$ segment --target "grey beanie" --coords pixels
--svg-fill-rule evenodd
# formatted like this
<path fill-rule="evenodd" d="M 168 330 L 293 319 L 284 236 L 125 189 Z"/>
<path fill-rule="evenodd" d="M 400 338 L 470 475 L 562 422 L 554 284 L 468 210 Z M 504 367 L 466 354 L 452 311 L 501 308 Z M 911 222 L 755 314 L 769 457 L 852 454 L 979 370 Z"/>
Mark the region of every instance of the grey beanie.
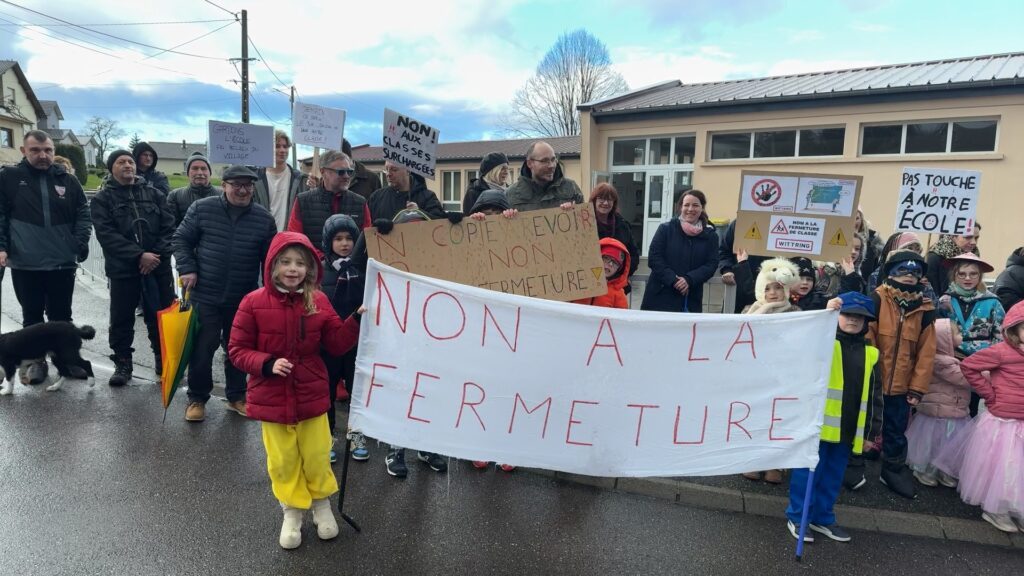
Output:
<path fill-rule="evenodd" d="M 185 173 L 187 174 L 190 168 L 191 164 L 197 161 L 201 161 L 207 165 L 208 170 L 212 172 L 212 167 L 210 163 L 203 153 L 196 151 L 191 154 L 184 162 Z"/>

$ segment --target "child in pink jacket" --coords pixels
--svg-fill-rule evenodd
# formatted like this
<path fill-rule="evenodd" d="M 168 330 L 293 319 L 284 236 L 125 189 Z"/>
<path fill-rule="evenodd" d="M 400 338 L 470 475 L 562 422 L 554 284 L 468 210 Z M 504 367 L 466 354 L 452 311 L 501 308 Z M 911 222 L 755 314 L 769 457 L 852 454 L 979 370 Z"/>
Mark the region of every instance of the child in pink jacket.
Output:
<path fill-rule="evenodd" d="M 928 393 L 923 396 L 917 407 L 917 411 L 906 433 L 908 444 L 907 463 L 913 471 L 914 478 L 924 486 L 934 487 L 940 484 L 949 487 L 957 487 L 957 479 L 935 468 L 934 461 L 944 447 L 970 423 L 969 406 L 971 395 L 970 386 L 961 371 L 960 362 L 954 355 L 954 351 L 961 345 L 962 339 L 961 331 L 948 318 L 935 321 L 936 339 L 936 352 L 933 373 Z"/>
<path fill-rule="evenodd" d="M 966 430 L 943 450 L 936 463 L 939 469 L 959 479 L 959 492 L 964 502 L 982 507 L 982 518 L 1003 532 L 1017 532 L 1024 528 L 1024 343 L 1024 301 L 1015 305 L 1008 311 L 1003 324 L 1004 341 L 974 353 L 960 363 L 964 376 L 985 402 L 986 411 L 978 415 Z"/>

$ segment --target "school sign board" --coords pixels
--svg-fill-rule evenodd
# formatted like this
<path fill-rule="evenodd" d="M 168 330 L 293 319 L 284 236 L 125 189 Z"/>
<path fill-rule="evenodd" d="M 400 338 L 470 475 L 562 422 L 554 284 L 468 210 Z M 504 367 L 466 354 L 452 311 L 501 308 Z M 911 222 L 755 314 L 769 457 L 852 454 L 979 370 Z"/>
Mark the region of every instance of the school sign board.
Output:
<path fill-rule="evenodd" d="M 510 219 L 500 215 L 489 216 L 481 222 L 466 217 L 460 224 L 452 224 L 446 219 L 398 224 L 385 236 L 373 228 L 367 229 L 365 237 L 369 256 L 381 263 L 406 271 L 496 291 L 546 299 L 565 301 L 606 294 L 607 290 L 599 247 L 593 207 L 589 204 L 575 206 L 571 211 L 558 208 L 526 212 Z"/>
<path fill-rule="evenodd" d="M 350 420 L 352 428 L 390 444 L 470 460 L 492 461 L 602 477 L 720 475 L 772 468 L 815 468 L 838 312 L 822 311 L 769 315 L 685 314 L 623 310 L 567 304 L 505 294 L 406 273 L 371 261 L 368 268 Z"/>
<path fill-rule="evenodd" d="M 294 143 L 333 150 L 341 151 L 345 119 L 345 111 L 297 101 L 294 104 L 292 119 L 292 139 Z"/>
<path fill-rule="evenodd" d="M 734 249 L 742 249 L 753 255 L 790 257 L 799 255 L 815 260 L 838 262 L 850 255 L 852 238 L 855 232 L 854 222 L 862 184 L 862 177 L 845 175 L 758 171 L 744 170 L 741 174 L 741 184 L 735 230 Z"/>
<path fill-rule="evenodd" d="M 208 158 L 211 163 L 223 163 L 231 165 L 242 165 L 264 167 L 274 166 L 274 127 L 243 123 L 232 123 L 210 120 L 208 124 Z"/>
<path fill-rule="evenodd" d="M 911 231 L 933 234 L 965 235 L 973 233 L 980 188 L 981 172 L 977 171 L 904 167 L 898 201 L 895 229 L 899 231 Z"/>
<path fill-rule="evenodd" d="M 424 123 L 389 109 L 385 109 L 383 125 L 383 151 L 385 160 L 389 160 L 413 172 L 431 180 L 435 180 L 436 154 L 436 147 L 439 136 L 439 130 Z"/>

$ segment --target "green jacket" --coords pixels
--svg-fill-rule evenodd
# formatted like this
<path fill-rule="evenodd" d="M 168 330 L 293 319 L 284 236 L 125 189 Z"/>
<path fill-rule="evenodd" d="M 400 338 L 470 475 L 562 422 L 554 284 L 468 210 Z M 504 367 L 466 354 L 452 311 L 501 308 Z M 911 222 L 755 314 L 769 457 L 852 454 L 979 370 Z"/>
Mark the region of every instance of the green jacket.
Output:
<path fill-rule="evenodd" d="M 520 173 L 522 177 L 507 190 L 506 194 L 511 207 L 520 211 L 537 210 L 557 207 L 566 202 L 583 203 L 583 195 L 578 185 L 570 179 L 564 177 L 561 164 L 557 166 L 552 181 L 543 187 L 532 179 L 532 174 L 524 160 Z"/>

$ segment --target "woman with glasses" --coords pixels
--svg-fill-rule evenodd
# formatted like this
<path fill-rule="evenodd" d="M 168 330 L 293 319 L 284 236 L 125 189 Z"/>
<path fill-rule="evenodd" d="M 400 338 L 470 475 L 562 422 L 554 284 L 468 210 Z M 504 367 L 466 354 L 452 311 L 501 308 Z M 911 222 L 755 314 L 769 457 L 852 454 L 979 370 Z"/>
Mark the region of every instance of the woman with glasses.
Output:
<path fill-rule="evenodd" d="M 639 249 L 633 237 L 631 228 L 619 212 L 619 196 L 616 189 L 610 183 L 600 183 L 591 192 L 590 201 L 594 208 L 597 224 L 599 239 L 610 238 L 616 239 L 626 247 L 630 257 L 630 268 L 626 277 L 631 277 L 638 267 L 640 258 Z M 625 287 L 626 294 L 630 293 L 630 286 L 628 282 Z"/>

